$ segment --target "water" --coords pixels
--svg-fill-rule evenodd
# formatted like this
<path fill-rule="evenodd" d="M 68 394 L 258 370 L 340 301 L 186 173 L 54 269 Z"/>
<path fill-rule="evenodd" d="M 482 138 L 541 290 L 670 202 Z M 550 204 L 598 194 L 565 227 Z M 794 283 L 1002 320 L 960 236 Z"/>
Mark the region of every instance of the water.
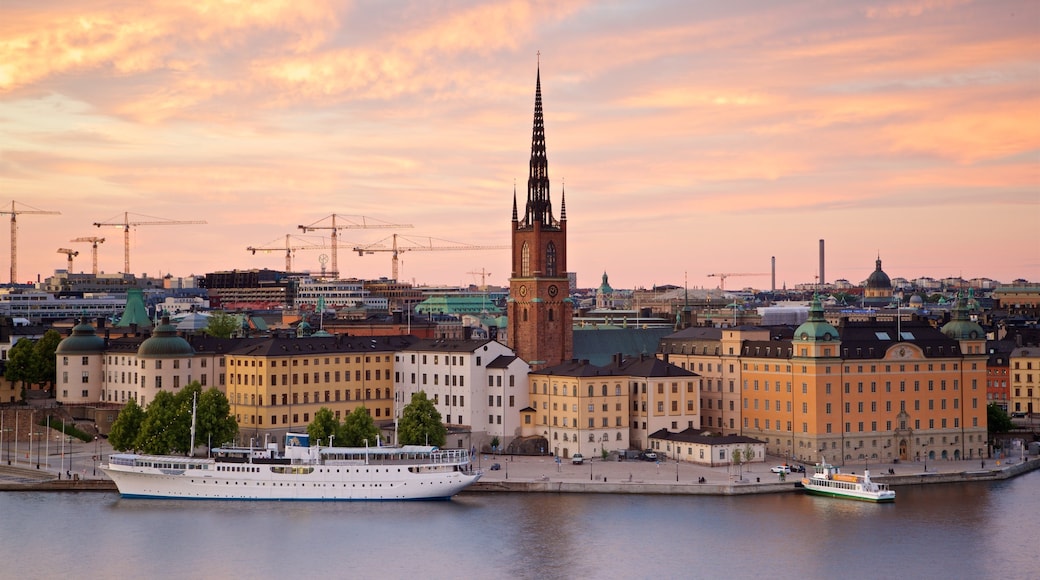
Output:
<path fill-rule="evenodd" d="M 842 578 L 1035 578 L 1038 570 L 1037 540 L 1040 529 L 1040 471 L 1002 482 L 901 487 L 895 504 L 880 505 L 795 494 L 737 497 L 516 494 L 464 494 L 449 502 L 371 503 L 297 503 L 124 500 L 111 493 L 0 493 L 0 578 L 341 578 L 362 576 L 388 578 Z"/>

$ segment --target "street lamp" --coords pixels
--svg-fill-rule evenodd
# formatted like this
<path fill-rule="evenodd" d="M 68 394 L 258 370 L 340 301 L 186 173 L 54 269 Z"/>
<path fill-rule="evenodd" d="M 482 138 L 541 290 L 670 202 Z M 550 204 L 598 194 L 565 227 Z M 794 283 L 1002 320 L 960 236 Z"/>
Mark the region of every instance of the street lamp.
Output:
<path fill-rule="evenodd" d="M 40 449 L 39 438 L 42 433 L 43 432 L 35 431 L 30 434 L 31 435 L 30 444 L 32 441 L 32 437 L 35 436 L 36 440 L 36 469 L 40 470 Z M 31 448 L 30 453 L 31 455 Z"/>

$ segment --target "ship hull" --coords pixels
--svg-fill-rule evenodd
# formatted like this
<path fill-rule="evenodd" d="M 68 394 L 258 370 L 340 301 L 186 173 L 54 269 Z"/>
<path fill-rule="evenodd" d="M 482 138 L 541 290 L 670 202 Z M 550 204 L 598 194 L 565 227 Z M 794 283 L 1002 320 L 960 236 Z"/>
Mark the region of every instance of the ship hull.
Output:
<path fill-rule="evenodd" d="M 300 467 L 245 464 L 228 466 L 242 471 L 221 472 L 210 470 L 188 470 L 136 468 L 109 465 L 101 467 L 117 486 L 123 498 L 271 501 L 368 501 L 447 500 L 478 480 L 481 474 L 454 470 L 425 472 L 414 466 L 389 465 Z"/>

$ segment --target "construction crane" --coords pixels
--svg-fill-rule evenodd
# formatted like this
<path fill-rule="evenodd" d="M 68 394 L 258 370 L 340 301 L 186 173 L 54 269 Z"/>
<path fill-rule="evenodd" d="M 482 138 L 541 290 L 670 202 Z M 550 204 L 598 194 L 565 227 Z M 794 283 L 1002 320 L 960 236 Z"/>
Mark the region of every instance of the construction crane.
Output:
<path fill-rule="evenodd" d="M 135 227 L 149 225 L 193 225 L 206 224 L 207 222 L 203 220 L 193 220 L 189 221 L 181 220 L 171 220 L 138 214 L 133 215 L 151 219 L 144 221 L 130 221 L 129 216 L 132 215 L 128 212 L 124 212 L 124 218 L 122 222 L 118 222 L 110 220 L 102 222 L 96 222 L 92 224 L 97 227 L 108 226 L 118 226 L 123 228 L 124 236 L 124 273 L 130 274 L 130 231 L 131 227 Z"/>
<path fill-rule="evenodd" d="M 707 275 L 709 277 L 716 277 L 720 278 L 720 290 L 725 290 L 725 282 L 726 278 L 731 277 L 758 276 L 766 276 L 770 274 L 766 273 L 712 273 Z"/>
<path fill-rule="evenodd" d="M 104 243 L 105 238 L 101 237 L 80 237 L 70 240 L 72 242 L 81 242 L 92 243 L 92 257 L 93 275 L 97 277 L 99 272 L 98 265 L 98 244 Z"/>
<path fill-rule="evenodd" d="M 268 253 L 275 251 L 285 251 L 285 264 L 286 272 L 293 272 L 293 261 L 294 255 L 297 250 L 305 250 L 328 249 L 323 238 L 319 238 L 320 243 L 315 243 L 302 237 L 286 234 L 284 247 L 273 246 L 278 240 L 273 240 L 264 246 L 256 247 L 250 246 L 245 249 L 255 255 L 258 251 Z M 291 240 L 299 241 L 301 245 L 292 245 Z"/>
<path fill-rule="evenodd" d="M 67 255 L 67 263 L 68 261 L 67 271 L 70 275 L 73 271 L 73 257 L 78 256 L 79 252 L 77 251 L 65 248 L 59 248 L 56 253 L 63 253 Z"/>
<path fill-rule="evenodd" d="M 486 246 L 470 245 L 452 241 L 426 237 L 412 238 L 394 234 L 392 236 L 366 246 L 357 246 L 353 248 L 360 256 L 377 252 L 392 252 L 392 280 L 398 280 L 399 268 L 399 254 L 408 251 L 449 251 L 510 249 L 512 246 Z M 390 247 L 384 247 L 384 243 L 388 240 L 392 240 Z M 401 245 L 398 240 L 403 240 L 406 245 Z"/>
<path fill-rule="evenodd" d="M 491 275 L 491 273 L 486 271 L 486 269 L 482 267 L 480 271 L 471 271 L 466 273 L 474 276 L 479 275 L 481 278 L 481 284 L 479 288 L 482 292 L 483 291 L 487 290 L 486 277 Z"/>
<path fill-rule="evenodd" d="M 10 211 L 0 210 L 0 215 L 10 214 L 11 259 L 10 270 L 10 283 L 17 283 L 17 223 L 16 216 L 22 214 L 55 215 L 60 215 L 60 212 L 55 211 L 39 210 L 38 208 L 26 209 L 17 209 L 15 200 L 12 200 Z M 30 207 L 25 204 L 20 203 L 19 205 Z"/>
<path fill-rule="evenodd" d="M 338 261 L 338 230 L 345 229 L 391 229 L 412 228 L 412 224 L 394 224 L 363 216 L 347 216 L 333 214 L 309 225 L 299 225 L 298 227 L 305 232 L 315 231 L 321 229 L 331 229 L 330 241 L 331 249 L 331 262 L 332 268 L 331 275 L 335 278 L 339 278 Z M 331 218 L 331 225 L 316 225 L 330 218 Z M 337 218 L 348 223 L 341 223 L 337 225 Z"/>

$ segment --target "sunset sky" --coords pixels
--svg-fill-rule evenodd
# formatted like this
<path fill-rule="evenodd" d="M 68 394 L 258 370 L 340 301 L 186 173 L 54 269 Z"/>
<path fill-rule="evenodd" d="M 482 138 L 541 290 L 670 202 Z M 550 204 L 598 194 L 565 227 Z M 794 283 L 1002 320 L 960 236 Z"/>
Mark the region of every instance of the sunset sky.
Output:
<path fill-rule="evenodd" d="M 775 255 L 778 286 L 814 282 L 820 238 L 827 240 L 826 278 L 862 282 L 879 254 L 890 277 L 950 276 L 1040 280 L 1040 4 L 1036 0 L 714 1 L 195 0 L 154 2 L 4 0 L 0 6 L 0 210 L 52 210 L 62 215 L 18 215 L 18 279 L 27 282 L 67 266 L 59 247 L 79 250 L 74 271 L 90 271 L 90 244 L 69 242 L 81 236 L 105 236 L 98 261 L 103 272 L 123 270 L 122 230 L 91 224 L 123 220 L 206 220 L 208 225 L 140 226 L 131 233 L 131 269 L 137 274 L 186 276 L 218 270 L 284 267 L 284 251 L 249 255 L 246 246 L 285 246 L 285 236 L 335 213 L 415 226 L 399 234 L 474 245 L 508 245 L 514 183 L 523 204 L 530 152 L 535 79 L 539 55 L 552 197 L 557 216 L 565 184 L 569 234 L 568 268 L 583 286 L 596 286 L 606 270 L 615 289 L 670 284 L 716 287 L 709 273 L 768 273 Z M 400 278 L 422 284 L 479 284 L 475 271 L 489 271 L 488 283 L 507 283 L 510 252 L 501 250 L 402 253 Z M 380 241 L 395 230 L 341 231 L 340 272 L 347 277 L 390 277 L 389 253 L 358 257 L 349 247 Z M 0 282 L 8 282 L 7 214 L 0 226 Z M 298 251 L 295 267 L 318 272 L 320 251 Z M 769 287 L 769 275 L 728 279 L 727 287 Z"/>

